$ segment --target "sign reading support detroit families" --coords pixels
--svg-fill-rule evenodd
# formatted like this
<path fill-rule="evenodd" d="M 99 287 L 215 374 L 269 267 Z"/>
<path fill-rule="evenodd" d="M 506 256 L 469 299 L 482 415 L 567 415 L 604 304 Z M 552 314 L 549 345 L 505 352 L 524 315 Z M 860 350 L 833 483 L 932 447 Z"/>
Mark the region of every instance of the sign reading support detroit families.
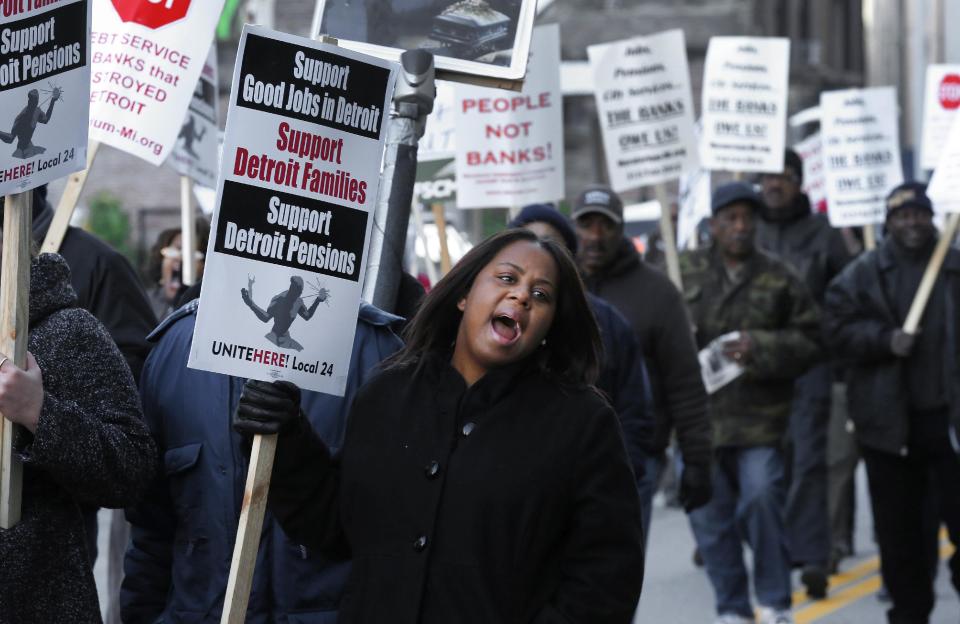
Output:
<path fill-rule="evenodd" d="M 705 64 L 702 98 L 702 132 L 700 155 L 704 167 L 713 170 L 780 173 L 783 169 L 785 141 L 790 40 L 782 38 L 712 37 L 709 44 Z"/>
<path fill-rule="evenodd" d="M 835 227 L 861 226 L 884 222 L 885 216 L 885 198 L 888 192 L 903 181 L 898 135 L 896 93 L 893 87 L 876 88 L 823 92 L 820 97 L 822 148 L 829 221 Z"/>
<path fill-rule="evenodd" d="M 87 0 L 63 0 L 55 3 L 23 0 L 4 4 L 0 16 L 0 195 L 22 192 L 86 168 L 87 120 L 89 108 L 90 72 L 88 63 L 90 8 Z"/>
<path fill-rule="evenodd" d="M 92 139 L 108 144 L 158 166 L 164 161 L 175 144 L 207 55 L 224 0 L 92 0 L 94 7 L 92 41 L 90 109 L 90 135 Z"/>
<path fill-rule="evenodd" d="M 587 50 L 594 76 L 596 101 L 611 186 L 619 192 L 673 180 L 694 169 L 698 163 L 692 96 L 683 31 L 672 30 L 660 34 L 634 38 L 609 44 L 590 46 Z"/>
<path fill-rule="evenodd" d="M 385 133 L 396 73 L 393 63 L 263 28 L 246 26 L 241 36 L 226 126 L 217 199 L 189 367 L 260 380 L 288 380 L 305 389 L 341 395 L 345 389 L 357 319 L 373 207 L 378 194 Z"/>

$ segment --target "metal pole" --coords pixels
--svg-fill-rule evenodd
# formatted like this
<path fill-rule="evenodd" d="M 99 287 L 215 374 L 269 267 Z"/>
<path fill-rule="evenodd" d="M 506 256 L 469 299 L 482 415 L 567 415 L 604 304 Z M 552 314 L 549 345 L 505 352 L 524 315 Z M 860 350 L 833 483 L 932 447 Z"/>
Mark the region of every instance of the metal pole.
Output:
<path fill-rule="evenodd" d="M 418 142 L 424 131 L 427 115 L 432 111 L 435 94 L 433 55 L 422 50 L 408 50 L 401 55 L 401 72 L 393 99 L 393 108 L 388 126 L 381 186 L 374 215 L 362 298 L 380 308 L 389 311 L 394 311 L 403 265 L 403 255 L 406 239 L 416 173 Z"/>

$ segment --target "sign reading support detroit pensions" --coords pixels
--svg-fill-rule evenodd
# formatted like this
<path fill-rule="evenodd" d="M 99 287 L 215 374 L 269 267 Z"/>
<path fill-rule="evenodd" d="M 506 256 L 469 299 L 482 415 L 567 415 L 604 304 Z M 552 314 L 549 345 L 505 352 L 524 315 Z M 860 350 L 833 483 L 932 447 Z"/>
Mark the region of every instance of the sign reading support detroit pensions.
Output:
<path fill-rule="evenodd" d="M 0 14 L 0 195 L 22 192 L 85 168 L 86 159 L 90 82 L 90 71 L 88 62 L 90 7 L 86 0 L 62 0 L 56 3 L 24 2 L 3 3 L 3 10 Z"/>
<path fill-rule="evenodd" d="M 370 213 L 378 194 L 386 125 L 396 76 L 395 66 L 390 62 L 259 27 L 246 26 L 241 37 L 226 126 L 217 199 L 189 367 L 260 380 L 289 380 L 302 388 L 339 395 L 344 393 L 355 331 L 371 222 Z"/>

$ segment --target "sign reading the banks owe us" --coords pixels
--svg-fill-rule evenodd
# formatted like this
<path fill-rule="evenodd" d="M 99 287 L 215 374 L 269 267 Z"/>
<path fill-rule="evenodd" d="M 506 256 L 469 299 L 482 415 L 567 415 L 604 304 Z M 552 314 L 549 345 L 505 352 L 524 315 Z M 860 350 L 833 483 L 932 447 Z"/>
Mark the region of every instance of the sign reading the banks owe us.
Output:
<path fill-rule="evenodd" d="M 700 155 L 704 168 L 713 170 L 778 173 L 782 171 L 785 147 L 786 117 L 790 41 L 784 38 L 712 37 L 706 54 L 702 100 L 702 126 Z"/>
<path fill-rule="evenodd" d="M 692 97 L 683 31 L 672 30 L 659 34 L 588 47 L 587 51 L 595 81 L 595 95 L 611 186 L 619 192 L 673 180 L 696 168 L 698 161 Z"/>
<path fill-rule="evenodd" d="M 90 10 L 87 0 L 63 0 L 57 3 L 3 2 L 0 14 L 0 195 L 19 193 L 85 168 L 86 158 L 90 79 L 88 59 Z"/>
<path fill-rule="evenodd" d="M 260 27 L 246 26 L 240 40 L 227 119 L 217 198 L 189 367 L 260 380 L 288 380 L 305 389 L 340 395 L 344 393 L 355 331 L 373 208 L 378 194 L 386 124 L 396 76 L 394 63 Z"/>
<path fill-rule="evenodd" d="M 874 88 L 823 92 L 820 96 L 822 149 L 829 222 L 835 227 L 861 226 L 884 222 L 885 216 L 885 199 L 888 192 L 903 181 L 898 134 L 896 94 L 894 87 Z"/>

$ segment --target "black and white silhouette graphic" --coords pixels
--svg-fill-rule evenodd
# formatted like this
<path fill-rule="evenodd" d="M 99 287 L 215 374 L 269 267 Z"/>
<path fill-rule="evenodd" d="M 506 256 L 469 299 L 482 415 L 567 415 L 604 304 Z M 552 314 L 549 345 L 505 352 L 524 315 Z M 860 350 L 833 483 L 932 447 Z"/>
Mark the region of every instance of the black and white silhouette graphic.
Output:
<path fill-rule="evenodd" d="M 58 87 L 53 87 L 49 93 L 46 111 L 43 110 L 39 89 L 31 89 L 28 93 L 26 106 L 18 113 L 13 122 L 10 132 L 0 131 L 0 141 L 9 144 L 16 140 L 16 147 L 13 153 L 14 158 L 28 159 L 45 152 L 46 148 L 32 144 L 38 123 L 47 124 L 51 119 L 55 103 L 62 97 L 62 90 Z"/>
<path fill-rule="evenodd" d="M 195 159 L 200 159 L 200 156 L 195 152 L 193 147 L 195 142 L 199 143 L 203 141 L 207 128 L 203 127 L 197 128 L 198 125 L 194 114 L 188 114 L 186 123 L 182 127 L 179 133 L 178 140 L 183 139 L 182 146 L 185 152 Z"/>
<path fill-rule="evenodd" d="M 265 310 L 257 305 L 253 299 L 254 276 L 249 275 L 247 288 L 241 289 L 241 297 L 243 301 L 264 324 L 273 320 L 273 327 L 265 337 L 273 344 L 283 349 L 302 351 L 304 347 L 290 335 L 289 329 L 298 316 L 308 321 L 312 318 L 320 303 L 328 301 L 330 296 L 329 290 L 317 284 L 307 284 L 314 292 L 306 297 L 302 296 L 304 289 L 304 280 L 298 276 L 290 277 L 290 287 L 273 297 Z M 315 299 L 308 307 L 304 299 Z"/>

